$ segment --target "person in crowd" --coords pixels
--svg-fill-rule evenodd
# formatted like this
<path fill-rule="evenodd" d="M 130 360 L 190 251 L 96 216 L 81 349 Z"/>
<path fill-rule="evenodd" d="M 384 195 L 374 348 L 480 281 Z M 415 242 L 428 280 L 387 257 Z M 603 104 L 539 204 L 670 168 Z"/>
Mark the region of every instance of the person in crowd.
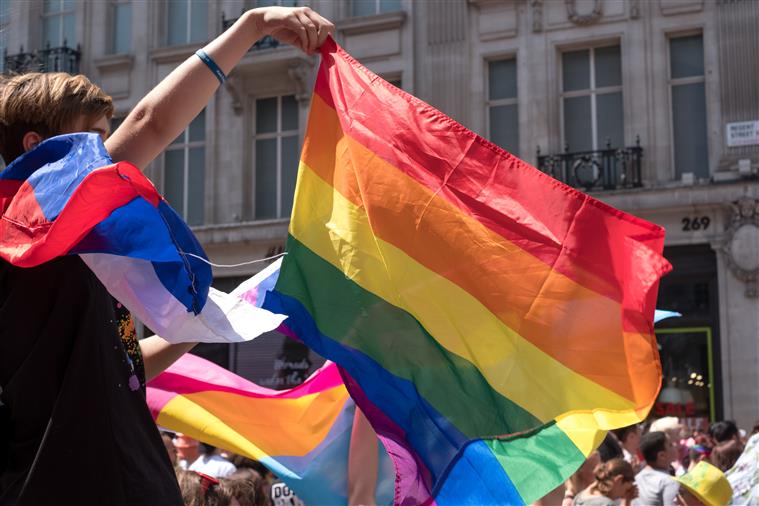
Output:
<path fill-rule="evenodd" d="M 618 458 L 622 458 L 624 457 L 622 446 L 613 432 L 608 432 L 597 450 L 600 456 L 601 462 L 606 462 Z"/>
<path fill-rule="evenodd" d="M 635 424 L 612 431 L 617 438 L 622 448 L 623 454 L 623 458 L 632 465 L 636 472 L 641 468 L 642 464 L 641 460 L 639 457 L 640 448 L 641 430 L 639 425 Z"/>
<path fill-rule="evenodd" d="M 186 470 L 194 462 L 200 457 L 200 443 L 195 439 L 181 433 L 177 433 L 173 441 L 175 447 L 177 451 L 178 460 L 177 465 L 181 468 Z"/>
<path fill-rule="evenodd" d="M 559 487 L 550 494 L 542 499 L 538 504 L 546 506 L 553 506 L 557 504 L 564 506 L 571 506 L 575 497 L 595 480 L 594 470 L 601 462 L 599 451 L 595 451 L 590 454 L 586 460 L 574 474 L 566 481 L 562 487 Z"/>
<path fill-rule="evenodd" d="M 686 470 L 682 463 L 682 459 L 686 456 L 687 450 L 683 444 L 684 440 L 688 437 L 685 427 L 681 422 L 679 418 L 670 416 L 661 418 L 654 420 L 648 432 L 665 432 L 669 437 L 671 442 L 674 447 L 673 458 L 669 465 L 670 465 L 673 474 L 678 475 L 684 474 Z"/>
<path fill-rule="evenodd" d="M 219 480 L 211 476 L 205 474 L 192 471 L 187 471 L 177 468 L 176 473 L 182 499 L 185 506 L 241 506 L 238 502 L 232 495 L 228 489 L 222 487 Z"/>
<path fill-rule="evenodd" d="M 692 437 L 687 440 L 686 445 L 688 452 L 687 457 L 683 464 L 687 469 L 689 471 L 703 460 L 708 460 L 712 451 L 712 445 L 711 438 L 706 434 L 697 433 Z"/>
<path fill-rule="evenodd" d="M 177 450 L 174 445 L 173 438 L 173 434 L 163 431 L 161 433 L 161 437 L 172 465 L 172 466 L 176 467 L 178 462 L 177 457 Z"/>
<path fill-rule="evenodd" d="M 173 345 L 156 336 L 142 340 L 130 351 L 120 337 L 115 306 L 108 292 L 76 254 L 57 258 L 36 267 L 22 268 L 0 259 L 0 402 L 2 406 L 0 446 L 0 505 L 75 504 L 142 504 L 181 505 L 181 495 L 163 443 L 145 402 L 144 384 L 193 346 L 192 342 Z M 112 99 L 83 76 L 54 73 L 32 73 L 3 78 L 0 84 L 0 152 L 6 164 L 32 172 L 46 165 L 54 145 L 43 141 L 61 134 L 90 132 L 89 141 L 115 162 L 126 161 L 144 170 L 189 124 L 206 105 L 225 76 L 257 40 L 269 34 L 312 55 L 335 27 L 308 7 L 266 7 L 247 11 L 226 31 L 180 65 L 139 102 L 117 130 L 109 136 L 109 122 L 114 110 Z M 86 486 L 71 486 L 82 481 L 82 469 L 88 469 L 97 464 L 97 479 L 89 480 Z M 144 373 L 136 371 L 143 362 Z"/>
<path fill-rule="evenodd" d="M 639 494 L 639 498 L 635 504 L 642 506 L 670 506 L 675 504 L 679 488 L 678 484 L 670 474 L 670 464 L 675 457 L 676 450 L 668 434 L 660 431 L 655 431 L 642 435 L 640 443 L 640 450 L 646 463 L 645 467 L 638 473 L 635 479 Z"/>
<path fill-rule="evenodd" d="M 591 485 L 577 495 L 572 502 L 573 506 L 630 506 L 631 502 L 637 495 L 637 490 L 635 486 L 635 475 L 631 464 L 620 458 L 615 458 L 598 465 L 594 471 L 594 480 Z"/>
<path fill-rule="evenodd" d="M 248 468 L 242 468 L 233 473 L 225 479 L 221 479 L 221 486 L 238 502 L 240 506 L 269 506 L 270 499 L 264 486 L 264 482 L 260 475 L 252 469 Z"/>
<path fill-rule="evenodd" d="M 202 442 L 200 443 L 201 455 L 189 466 L 188 470 L 202 473 L 217 478 L 223 478 L 228 476 L 236 471 L 236 466 L 220 455 L 215 447 Z"/>
<path fill-rule="evenodd" d="M 733 492 L 730 483 L 721 471 L 707 462 L 703 460 L 683 476 L 676 478 L 680 485 L 677 504 L 681 506 L 725 506 L 730 503 Z"/>
<path fill-rule="evenodd" d="M 725 472 L 732 468 L 738 460 L 743 451 L 743 447 L 741 443 L 733 438 L 716 445 L 712 451 L 709 459 L 710 463 L 722 471 Z"/>
<path fill-rule="evenodd" d="M 715 445 L 726 442 L 730 440 L 733 440 L 740 444 L 741 442 L 739 429 L 734 421 L 730 420 L 723 420 L 725 421 L 714 422 L 709 428 L 709 433 Z"/>

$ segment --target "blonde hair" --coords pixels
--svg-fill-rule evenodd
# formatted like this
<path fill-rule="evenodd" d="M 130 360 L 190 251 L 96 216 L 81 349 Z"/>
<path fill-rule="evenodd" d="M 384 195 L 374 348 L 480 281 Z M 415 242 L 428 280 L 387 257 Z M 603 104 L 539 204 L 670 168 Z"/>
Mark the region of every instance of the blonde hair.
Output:
<path fill-rule="evenodd" d="M 28 73 L 2 78 L 0 82 L 0 152 L 7 165 L 24 152 L 23 138 L 26 133 L 33 131 L 45 138 L 61 134 L 72 128 L 79 117 L 84 116 L 93 121 L 104 115 L 110 120 L 114 111 L 112 99 L 100 88 L 83 75 L 72 76 L 66 73 Z"/>

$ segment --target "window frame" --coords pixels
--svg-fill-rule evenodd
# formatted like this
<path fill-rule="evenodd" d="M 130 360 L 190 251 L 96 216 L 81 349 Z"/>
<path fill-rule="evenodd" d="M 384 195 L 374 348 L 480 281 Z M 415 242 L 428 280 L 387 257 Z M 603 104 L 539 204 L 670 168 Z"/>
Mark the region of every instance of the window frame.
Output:
<path fill-rule="evenodd" d="M 123 54 L 130 54 L 133 50 L 133 18 L 134 12 L 133 10 L 134 4 L 132 0 L 109 0 L 109 10 L 108 14 L 109 24 L 111 30 L 111 34 L 109 38 L 108 50 L 110 55 Z M 131 11 L 129 31 L 129 43 L 126 51 L 117 51 L 116 44 L 116 31 L 115 29 L 117 21 L 116 17 L 117 5 L 129 5 Z"/>
<path fill-rule="evenodd" d="M 516 105 L 517 121 L 517 152 L 511 153 L 518 157 L 522 150 L 521 149 L 522 136 L 519 128 L 520 124 L 519 91 L 519 62 L 516 54 L 506 54 L 501 56 L 485 58 L 485 80 L 484 84 L 485 92 L 485 128 L 487 139 L 497 145 L 492 139 L 491 122 L 491 108 L 500 106 L 511 105 Z M 490 80 L 491 64 L 497 62 L 514 60 L 516 74 L 515 78 L 516 86 L 516 96 L 512 98 L 491 99 Z M 499 147 L 506 149 L 502 146 Z"/>
<path fill-rule="evenodd" d="M 400 0 L 400 10 L 381 10 L 382 0 L 374 0 L 374 12 L 370 14 L 355 14 L 354 7 L 355 3 L 354 0 L 351 0 L 348 6 L 350 17 L 354 17 L 373 16 L 381 14 L 388 12 L 396 12 L 404 10 L 403 7 L 404 0 Z"/>
<path fill-rule="evenodd" d="M 182 189 L 183 205 L 181 210 L 175 208 L 174 203 L 168 202 L 180 215 L 186 221 L 188 220 L 189 208 L 189 176 L 190 172 L 189 161 L 190 159 L 189 154 L 191 149 L 200 147 L 204 148 L 203 168 L 204 174 L 203 194 L 204 198 L 201 204 L 203 211 L 203 219 L 201 223 L 197 224 L 187 224 L 191 226 L 203 226 L 206 222 L 205 202 L 206 200 L 206 187 L 205 180 L 207 164 L 206 159 L 208 142 L 207 133 L 208 116 L 206 113 L 203 123 L 203 141 L 190 141 L 189 136 L 190 124 L 180 134 L 183 138 L 182 142 L 169 144 L 164 151 L 162 158 L 162 194 L 165 195 L 166 185 L 166 153 L 176 151 L 183 151 L 183 172 L 182 170 L 183 182 Z M 205 108 L 202 112 L 206 112 Z"/>
<path fill-rule="evenodd" d="M 299 147 L 302 147 L 300 112 L 300 104 L 294 93 L 286 93 L 276 95 L 258 96 L 254 98 L 251 117 L 252 126 L 251 145 L 253 171 L 252 186 L 252 215 L 254 221 L 261 221 L 285 219 L 289 219 L 282 208 L 283 198 L 282 189 L 282 140 L 286 137 L 297 137 Z M 256 196 L 258 173 L 259 168 L 256 163 L 257 153 L 257 140 L 276 139 L 276 210 L 274 218 L 261 218 L 256 215 Z M 257 121 L 258 101 L 277 98 L 277 126 L 275 132 L 257 133 Z M 282 98 L 292 96 L 297 103 L 296 117 L 298 125 L 296 129 L 282 130 L 283 118 Z"/>
<path fill-rule="evenodd" d="M 196 41 L 192 41 L 192 25 L 193 17 L 192 0 L 172 0 L 175 1 L 184 1 L 187 6 L 187 13 L 185 29 L 185 37 L 183 41 L 175 43 L 170 42 L 171 37 L 170 22 L 169 16 L 170 2 L 166 1 L 163 6 L 163 25 L 164 31 L 163 46 L 168 47 L 172 47 L 198 43 L 208 41 L 210 34 L 207 26 L 205 35 L 202 40 Z M 205 18 L 207 24 L 211 16 L 210 8 L 211 4 L 209 0 L 204 0 L 206 8 Z"/>
<path fill-rule="evenodd" d="M 591 129 L 592 151 L 603 150 L 606 146 L 598 146 L 598 134 L 597 101 L 598 95 L 609 94 L 620 92 L 622 96 L 622 131 L 623 135 L 622 144 L 616 148 L 622 148 L 626 145 L 625 132 L 624 69 L 622 62 L 622 46 L 621 41 L 605 41 L 589 45 L 561 48 L 559 56 L 559 68 L 558 79 L 559 83 L 561 146 L 567 146 L 565 127 L 565 98 L 571 98 L 589 96 L 590 100 Z M 564 91 L 564 64 L 563 59 L 565 53 L 589 50 L 589 89 Z M 620 85 L 596 87 L 595 54 L 596 50 L 615 46 L 620 48 Z M 570 151 L 576 152 L 571 145 Z"/>
<path fill-rule="evenodd" d="M 77 5 L 73 1 L 71 8 L 67 10 L 62 9 L 54 12 L 45 12 L 44 0 L 43 0 L 40 12 L 42 42 L 41 43 L 42 49 L 48 47 L 52 48 L 62 47 L 77 48 Z M 46 20 L 57 16 L 59 20 L 60 41 L 55 43 L 51 41 L 45 40 L 46 32 Z M 64 31 L 64 17 L 71 14 L 74 18 L 74 41 L 65 40 Z M 63 7 L 65 0 L 52 0 L 59 3 Z"/>
<path fill-rule="evenodd" d="M 673 93 L 673 87 L 680 85 L 685 85 L 703 83 L 705 99 L 708 100 L 706 73 L 706 52 L 704 44 L 704 33 L 702 28 L 698 28 L 685 31 L 669 32 L 665 34 L 666 45 L 667 93 L 669 121 L 668 122 L 670 147 L 669 152 L 672 179 L 677 181 L 678 171 L 675 153 L 675 125 Z M 672 62 L 671 41 L 674 39 L 700 36 L 702 40 L 703 75 L 699 76 L 693 76 L 677 78 L 672 78 Z M 706 132 L 707 173 L 711 177 L 712 169 L 709 158 L 711 151 L 709 143 L 709 112 L 706 100 L 703 104 L 704 108 Z"/>

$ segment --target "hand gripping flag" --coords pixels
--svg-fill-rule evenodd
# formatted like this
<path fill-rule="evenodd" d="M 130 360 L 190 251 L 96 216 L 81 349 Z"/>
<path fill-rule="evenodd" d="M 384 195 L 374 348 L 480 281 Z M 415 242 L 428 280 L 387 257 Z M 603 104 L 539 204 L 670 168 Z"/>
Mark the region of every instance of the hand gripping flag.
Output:
<path fill-rule="evenodd" d="M 248 340 L 277 327 L 285 317 L 269 313 L 241 300 L 210 288 L 212 273 L 205 254 L 189 228 L 160 195 L 139 169 L 126 162 L 113 164 L 99 136 L 92 134 L 73 134 L 51 138 L 17 159 L 0 173 L 0 258 L 20 267 L 34 267 L 62 255 L 79 254 L 109 292 L 139 319 L 164 338 L 172 342 L 191 341 L 219 342 Z"/>
<path fill-rule="evenodd" d="M 520 504 L 535 501 L 567 478 L 603 438 L 604 431 L 642 421 L 650 409 L 660 387 L 661 371 L 652 324 L 658 280 L 670 267 L 662 256 L 664 229 L 612 208 L 553 179 L 467 129 L 426 104 L 381 80 L 329 40 L 324 46 L 303 147 L 285 260 L 274 291 L 267 294 L 263 307 L 288 316 L 287 326 L 312 349 L 347 370 L 346 386 L 382 440 L 396 467 L 396 504 Z"/>

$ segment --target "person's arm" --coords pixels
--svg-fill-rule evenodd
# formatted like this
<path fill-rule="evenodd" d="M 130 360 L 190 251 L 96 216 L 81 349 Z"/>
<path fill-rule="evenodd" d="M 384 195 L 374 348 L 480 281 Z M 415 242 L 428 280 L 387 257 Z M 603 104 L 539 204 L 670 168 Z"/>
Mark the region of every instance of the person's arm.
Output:
<path fill-rule="evenodd" d="M 664 506 L 672 506 L 677 504 L 677 499 L 679 492 L 680 487 L 678 482 L 673 479 L 669 479 L 664 485 L 662 491 L 662 502 Z"/>
<path fill-rule="evenodd" d="M 127 161 L 143 169 L 179 135 L 206 105 L 219 85 L 217 78 L 199 57 L 192 55 L 171 73 L 141 100 L 121 125 L 104 144 L 114 162 Z M 247 11 L 227 30 L 207 45 L 204 50 L 227 75 L 255 42 L 266 35 L 271 35 L 285 43 L 293 45 L 312 55 L 334 29 L 334 25 L 307 7 L 292 8 L 276 7 L 267 7 Z"/>
<path fill-rule="evenodd" d="M 140 348 L 143 359 L 146 379 L 147 382 L 154 378 L 170 366 L 184 354 L 192 349 L 198 343 L 184 343 L 172 344 L 158 336 L 155 335 L 139 341 Z"/>

